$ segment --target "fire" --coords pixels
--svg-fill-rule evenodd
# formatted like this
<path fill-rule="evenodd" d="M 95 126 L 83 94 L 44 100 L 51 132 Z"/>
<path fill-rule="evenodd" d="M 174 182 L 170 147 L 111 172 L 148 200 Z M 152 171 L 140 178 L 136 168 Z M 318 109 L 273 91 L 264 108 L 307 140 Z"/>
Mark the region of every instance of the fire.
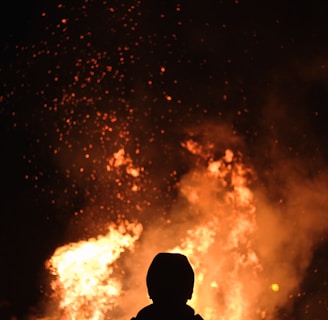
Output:
<path fill-rule="evenodd" d="M 171 250 L 186 254 L 190 259 L 194 267 L 197 278 L 194 296 L 191 303 L 198 310 L 203 310 L 204 319 L 231 319 L 235 320 L 246 319 L 252 312 L 253 302 L 250 298 L 253 287 L 249 286 L 249 281 L 258 282 L 257 274 L 263 269 L 252 244 L 252 239 L 256 230 L 255 207 L 253 203 L 253 194 L 248 187 L 247 175 L 249 171 L 242 163 L 235 158 L 232 150 L 226 150 L 225 155 L 221 159 L 216 161 L 210 160 L 205 171 L 202 169 L 194 171 L 190 176 L 182 181 L 181 190 L 194 209 L 207 218 L 205 223 L 190 229 L 180 245 Z M 189 142 L 186 147 L 192 146 L 192 153 L 203 150 L 194 143 Z M 221 193 L 222 199 L 216 196 Z M 248 272 L 250 276 L 245 276 Z"/>
<path fill-rule="evenodd" d="M 126 166 L 126 173 L 134 177 L 138 177 L 139 175 L 140 169 L 133 166 L 132 159 L 128 156 L 126 154 L 124 148 L 120 148 L 116 153 L 114 153 L 112 158 L 108 161 L 107 170 L 108 171 L 114 170 L 112 169 L 115 168 L 122 166 Z"/>
<path fill-rule="evenodd" d="M 187 255 L 195 270 L 196 279 L 193 297 L 190 303 L 206 320 L 247 320 L 256 317 L 260 319 L 267 318 L 265 307 L 258 306 L 262 283 L 260 277 L 263 268 L 253 243 L 257 228 L 256 213 L 253 193 L 249 187 L 249 175 L 253 173 L 244 165 L 240 154 L 236 154 L 231 150 L 226 150 L 222 158 L 217 159 L 195 142 L 190 140 L 182 145 L 196 157 L 202 157 L 206 154 L 206 166 L 197 165 L 179 181 L 180 196 L 187 202 L 185 214 L 189 216 L 182 232 L 176 232 L 175 236 L 176 246 L 166 249 L 171 252 L 179 252 Z M 66 245 L 57 249 L 49 261 L 48 267 L 55 278 L 52 283 L 54 294 L 59 299 L 60 319 L 80 320 L 85 319 L 99 320 L 106 319 L 121 319 L 133 316 L 137 310 L 129 311 L 119 316 L 112 312 L 122 295 L 129 296 L 129 304 L 138 305 L 139 297 L 146 295 L 145 287 L 135 288 L 138 297 L 135 302 L 131 292 L 123 290 L 124 272 L 118 273 L 115 267 L 119 262 L 121 253 L 127 249 L 131 250 L 139 239 L 143 229 L 143 234 L 148 232 L 142 226 L 140 222 L 132 223 L 127 222 L 117 225 L 111 224 L 106 235 Z M 121 148 L 109 162 L 108 171 L 115 167 L 125 166 L 126 170 L 134 168 L 132 159 Z M 161 235 L 155 234 L 152 245 L 159 248 L 163 246 Z M 277 283 L 270 287 L 275 292 L 280 291 Z M 134 273 L 136 278 L 140 270 L 133 269 L 129 274 Z M 133 179 L 138 174 L 128 171 Z M 174 229 L 174 218 L 170 223 Z M 150 262 L 153 254 L 148 253 Z M 145 261 L 144 270 L 148 267 Z"/>
<path fill-rule="evenodd" d="M 127 249 L 132 249 L 135 242 L 141 235 L 142 227 L 139 223 L 133 223 L 123 222 L 119 225 L 110 225 L 108 233 L 103 236 L 65 245 L 57 249 L 49 261 L 47 267 L 55 277 L 51 285 L 52 288 L 60 302 L 59 306 L 62 311 L 62 315 L 59 319 L 85 319 L 100 320 L 104 318 L 108 312 L 115 304 L 116 299 L 121 293 L 122 287 L 119 277 L 122 275 L 116 275 L 115 264 L 122 253 Z"/>

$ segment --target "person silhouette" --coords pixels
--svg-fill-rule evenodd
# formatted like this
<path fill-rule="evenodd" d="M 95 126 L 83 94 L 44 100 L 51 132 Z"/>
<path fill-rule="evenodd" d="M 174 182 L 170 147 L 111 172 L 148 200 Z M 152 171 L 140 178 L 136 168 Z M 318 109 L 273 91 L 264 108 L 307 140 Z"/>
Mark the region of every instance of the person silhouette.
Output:
<path fill-rule="evenodd" d="M 199 314 L 195 314 L 194 309 L 187 304 L 187 301 L 192 298 L 194 283 L 194 272 L 186 256 L 179 253 L 171 253 L 161 252 L 156 255 L 150 265 L 147 273 L 146 280 L 149 298 L 153 301 L 151 304 L 143 308 L 137 313 L 136 317 L 131 318 L 131 320 L 204 320 Z"/>

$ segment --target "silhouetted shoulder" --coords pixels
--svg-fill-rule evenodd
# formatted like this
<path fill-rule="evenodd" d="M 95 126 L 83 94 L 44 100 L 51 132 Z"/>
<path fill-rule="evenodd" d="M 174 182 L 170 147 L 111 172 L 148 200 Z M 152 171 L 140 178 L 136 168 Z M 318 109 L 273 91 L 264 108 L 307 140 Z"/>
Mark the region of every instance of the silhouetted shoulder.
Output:
<path fill-rule="evenodd" d="M 194 309 L 187 305 L 181 306 L 183 307 L 173 309 L 160 307 L 152 304 L 145 307 L 138 312 L 137 316 L 130 320 L 155 320 L 153 319 L 160 320 L 204 320 L 198 313 L 195 316 Z"/>
<path fill-rule="evenodd" d="M 204 320 L 199 314 L 195 314 L 197 315 L 194 315 L 194 320 Z"/>

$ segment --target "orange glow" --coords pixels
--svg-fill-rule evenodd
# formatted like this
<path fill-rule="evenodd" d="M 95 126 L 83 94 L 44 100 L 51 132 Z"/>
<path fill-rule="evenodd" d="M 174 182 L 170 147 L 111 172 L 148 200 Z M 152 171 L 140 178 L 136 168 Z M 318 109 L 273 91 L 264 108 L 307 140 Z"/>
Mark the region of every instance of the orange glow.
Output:
<path fill-rule="evenodd" d="M 250 291 L 254 289 L 248 285 L 251 278 L 256 284 L 258 272 L 263 270 L 252 244 L 252 238 L 256 230 L 255 207 L 253 203 L 253 194 L 247 185 L 248 181 L 245 176 L 248 171 L 241 162 L 237 162 L 232 166 L 234 154 L 231 150 L 226 150 L 224 157 L 216 161 L 209 160 L 207 169 L 208 175 L 204 175 L 202 171 L 193 173 L 190 178 L 183 181 L 181 188 L 184 195 L 197 211 L 207 217 L 202 224 L 188 230 L 187 235 L 181 242 L 181 244 L 172 250 L 186 254 L 190 259 L 194 267 L 197 278 L 194 295 L 191 304 L 198 310 L 202 310 L 202 314 L 205 319 L 216 319 L 220 314 L 220 319 L 235 320 L 248 319 L 247 315 L 251 312 L 252 303 Z M 224 191 L 224 203 L 219 202 L 216 198 L 215 193 L 226 188 L 227 184 L 226 178 L 230 175 L 233 189 Z M 193 153 L 204 151 L 190 140 L 185 146 Z M 251 275 L 244 277 L 245 272 Z M 222 304 L 218 303 L 224 297 Z"/>
<path fill-rule="evenodd" d="M 262 277 L 263 267 L 254 246 L 257 229 L 256 210 L 253 193 L 249 186 L 248 176 L 252 174 L 252 170 L 243 164 L 240 153 L 236 156 L 232 150 L 227 149 L 221 158 L 217 159 L 203 146 L 190 139 L 180 145 L 194 156 L 207 160 L 205 166 L 197 165 L 180 179 L 179 184 L 180 197 L 186 203 L 185 208 L 179 207 L 178 216 L 186 216 L 184 224 L 176 223 L 174 211 L 166 220 L 173 232 L 170 238 L 170 244 L 164 245 L 166 236 L 157 230 L 155 232 L 142 226 L 141 222 L 129 223 L 111 224 L 106 235 L 66 245 L 57 249 L 48 263 L 48 267 L 55 279 L 50 283 L 57 301 L 61 316 L 56 315 L 56 320 L 78 320 L 82 319 L 101 320 L 109 319 L 122 320 L 133 316 L 147 301 L 141 299 L 147 297 L 144 277 L 149 263 L 157 251 L 179 252 L 187 255 L 194 268 L 196 277 L 193 297 L 188 303 L 207 320 L 237 320 L 266 319 L 270 312 L 265 306 L 258 305 L 263 293 L 262 288 L 269 287 Z M 134 166 L 132 158 L 121 147 L 107 162 L 107 172 L 125 172 L 133 179 L 139 176 L 141 169 Z M 121 270 L 117 267 L 120 263 L 120 255 L 128 249 L 130 265 Z M 132 181 L 126 188 L 138 193 L 142 188 Z M 115 310 L 121 305 L 129 305 L 122 314 L 116 314 Z M 135 288 L 126 287 L 125 281 L 131 282 L 140 284 Z M 279 285 L 275 283 L 269 289 L 280 294 Z M 133 209 L 141 214 L 144 210 L 137 205 Z M 141 229 L 144 235 L 148 241 L 141 241 Z M 139 252 L 134 253 L 133 248 L 137 242 Z M 117 198 L 124 197 L 124 192 L 117 192 Z M 140 262 L 139 254 L 148 257 Z M 122 186 L 122 181 L 116 177 L 118 185 Z M 129 273 L 129 281 L 124 277 Z M 121 302 L 126 298 L 129 302 Z"/>
<path fill-rule="evenodd" d="M 278 292 L 280 288 L 279 285 L 280 284 L 275 283 L 274 282 L 271 286 L 272 291 L 277 292 Z"/>
<path fill-rule="evenodd" d="M 51 286 L 60 302 L 59 306 L 64 316 L 60 319 L 88 319 L 97 320 L 104 319 L 105 314 L 115 305 L 115 300 L 121 293 L 121 287 L 120 276 L 115 269 L 115 264 L 122 253 L 127 249 L 132 250 L 136 240 L 140 237 L 142 230 L 142 226 L 137 223 L 122 222 L 120 225 L 110 225 L 108 233 L 102 236 L 75 243 L 70 243 L 57 249 L 51 258 L 47 263 L 47 267 L 56 278 L 52 281 Z"/>
<path fill-rule="evenodd" d="M 140 172 L 140 169 L 133 166 L 133 164 L 132 160 L 130 156 L 126 155 L 124 148 L 122 148 L 118 150 L 118 151 L 114 153 L 112 158 L 108 160 L 107 171 L 111 171 L 115 168 L 117 168 L 123 166 L 125 167 L 126 173 L 133 177 L 138 177 Z"/>

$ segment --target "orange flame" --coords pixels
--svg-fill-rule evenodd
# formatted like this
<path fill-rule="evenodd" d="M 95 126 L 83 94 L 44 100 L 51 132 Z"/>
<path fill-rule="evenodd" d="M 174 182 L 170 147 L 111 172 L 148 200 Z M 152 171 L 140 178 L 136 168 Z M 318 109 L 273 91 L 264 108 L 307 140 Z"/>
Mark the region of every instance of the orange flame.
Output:
<path fill-rule="evenodd" d="M 248 181 L 246 177 L 248 171 L 241 162 L 236 162 L 232 165 L 234 155 L 231 150 L 227 150 L 224 157 L 217 161 L 209 161 L 206 171 L 196 171 L 182 181 L 181 191 L 193 207 L 201 216 L 205 216 L 206 222 L 189 230 L 186 237 L 179 246 L 175 247 L 172 251 L 184 253 L 189 257 L 194 267 L 197 278 L 194 295 L 191 304 L 198 310 L 202 310 L 204 318 L 208 320 L 215 319 L 231 319 L 235 320 L 246 319 L 254 307 L 250 298 L 252 289 L 249 285 L 250 280 L 256 282 L 256 275 L 262 268 L 252 244 L 252 238 L 256 230 L 255 207 L 253 203 L 253 194 L 247 185 Z M 192 152 L 202 150 L 190 142 L 187 146 L 192 146 Z M 217 196 L 221 192 L 223 196 L 223 201 L 218 201 Z M 228 179 L 231 183 L 228 189 Z M 211 271 L 210 266 L 215 266 Z M 244 275 L 249 272 L 249 277 Z"/>
<path fill-rule="evenodd" d="M 48 262 L 48 267 L 52 274 L 57 277 L 50 285 L 60 300 L 60 307 L 63 312 L 61 319 L 86 319 L 99 320 L 104 319 L 105 315 L 115 304 L 116 299 L 121 293 L 121 283 L 119 278 L 115 274 L 115 263 L 125 249 L 132 249 L 136 240 L 139 238 L 142 230 L 142 224 L 123 222 L 119 225 L 110 225 L 108 233 L 106 235 L 93 238 L 75 243 L 71 243 L 58 248 Z"/>
<path fill-rule="evenodd" d="M 226 150 L 225 154 L 219 161 L 207 156 L 207 167 L 198 167 L 184 176 L 179 183 L 181 196 L 185 198 L 192 213 L 191 221 L 187 223 L 184 234 L 176 233 L 176 246 L 166 251 L 185 253 L 195 269 L 196 278 L 194 293 L 190 304 L 207 320 L 249 320 L 256 316 L 263 320 L 266 316 L 266 311 L 257 306 L 262 284 L 259 278 L 262 267 L 253 245 L 253 241 L 257 226 L 253 193 L 248 186 L 248 175 L 250 171 L 231 150 Z M 52 288 L 59 299 L 59 307 L 62 311 L 60 319 L 78 320 L 85 319 L 99 320 L 131 317 L 135 313 L 116 316 L 112 312 L 122 294 L 122 282 L 124 278 L 124 272 L 117 275 L 114 267 L 125 249 L 133 249 L 135 243 L 141 235 L 142 227 L 140 223 L 125 223 L 117 225 L 110 225 L 108 234 L 76 243 L 72 243 L 57 249 L 49 262 L 49 268 L 56 278 L 52 283 Z M 126 156 L 122 148 L 109 162 L 108 170 L 114 167 L 123 166 L 132 168 L 132 160 Z M 184 146 L 193 154 L 203 157 L 205 152 L 204 148 L 189 140 Z M 133 288 L 139 296 L 146 293 L 145 287 Z M 155 235 L 154 244 L 162 247 L 160 236 Z M 140 269 L 128 272 L 140 273 Z M 134 297 L 129 297 L 130 305 Z M 132 179 L 137 175 L 131 172 Z"/>

